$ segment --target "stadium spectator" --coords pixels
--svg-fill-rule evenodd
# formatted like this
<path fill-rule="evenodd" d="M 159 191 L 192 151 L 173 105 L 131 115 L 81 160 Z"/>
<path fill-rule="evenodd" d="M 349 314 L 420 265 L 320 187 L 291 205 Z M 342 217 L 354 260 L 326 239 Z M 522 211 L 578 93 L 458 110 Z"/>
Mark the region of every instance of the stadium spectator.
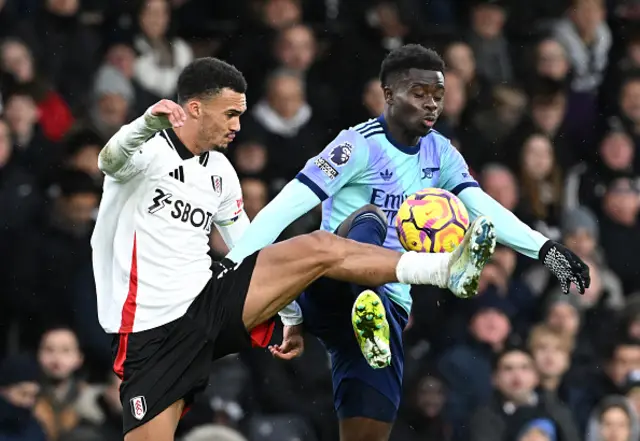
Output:
<path fill-rule="evenodd" d="M 480 177 L 480 182 L 484 190 L 504 207 L 513 212 L 518 211 L 519 201 L 519 191 L 515 177 L 507 167 L 498 163 L 491 163 L 483 168 Z"/>
<path fill-rule="evenodd" d="M 545 418 L 553 421 L 557 431 L 564 440 L 571 441 L 578 441 L 580 438 L 572 417 L 570 410 L 553 395 L 536 389 L 540 381 L 534 365 L 534 361 L 529 353 L 521 349 L 515 348 L 506 348 L 496 356 L 493 372 L 493 380 L 495 391 L 490 403 L 477 409 L 471 418 L 469 439 L 473 441 L 487 441 L 501 439 L 513 439 L 530 422 L 539 418 Z"/>
<path fill-rule="evenodd" d="M 542 390 L 560 397 L 560 389 L 563 377 L 570 367 L 572 344 L 568 338 L 542 324 L 537 326 L 532 329 L 529 335 L 528 348 L 533 357 L 534 363 L 540 379 L 540 386 Z"/>
<path fill-rule="evenodd" d="M 265 206 L 268 201 L 268 189 L 264 182 L 260 180 L 252 178 L 245 178 L 241 180 L 241 185 L 244 201 L 245 209 L 250 220 L 252 220 L 259 211 Z"/>
<path fill-rule="evenodd" d="M 611 32 L 605 20 L 605 6 L 603 0 L 573 0 L 566 17 L 557 26 L 555 30 L 555 36 L 564 47 L 571 61 L 573 76 L 571 86 L 573 90 L 581 92 L 596 92 L 601 83 L 609 61 L 609 53 L 612 43 Z"/>
<path fill-rule="evenodd" d="M 470 11 L 471 31 L 469 38 L 470 44 L 473 49 L 478 71 L 486 79 L 493 84 L 508 83 L 513 80 L 513 69 L 507 40 L 503 33 L 506 17 L 505 5 L 499 1 L 493 0 L 475 1 Z"/>
<path fill-rule="evenodd" d="M 528 212 L 526 217 L 530 217 L 534 220 L 532 227 L 540 231 L 544 231 L 549 237 L 560 239 L 559 227 L 560 223 L 563 184 L 561 170 L 556 159 L 552 142 L 543 134 L 533 134 L 525 140 L 521 150 L 520 165 L 520 179 L 522 183 L 522 199 L 523 205 Z"/>
<path fill-rule="evenodd" d="M 443 414 L 446 397 L 445 385 L 442 380 L 437 374 L 433 374 L 426 368 L 422 368 L 422 372 L 415 376 L 416 378 L 408 382 L 406 401 L 404 407 L 391 435 L 391 441 L 451 441 L 453 434 L 453 428 L 446 420 Z"/>
<path fill-rule="evenodd" d="M 134 46 L 138 54 L 134 67 L 134 75 L 139 84 L 146 90 L 158 98 L 173 98 L 175 94 L 177 79 L 183 68 L 193 60 L 192 48 L 179 38 L 173 37 L 170 33 L 171 10 L 168 0 L 144 0 L 141 5 L 138 15 L 139 34 L 134 38 Z"/>
<path fill-rule="evenodd" d="M 50 441 L 58 441 L 63 434 L 70 432 L 78 425 L 80 418 L 76 409 L 78 398 L 83 392 L 85 386 L 76 376 L 83 363 L 83 357 L 77 337 L 71 329 L 60 327 L 55 327 L 48 330 L 43 334 L 38 351 L 38 356 L 40 367 L 44 375 L 41 392 L 35 407 L 35 415 L 43 427 Z"/>
<path fill-rule="evenodd" d="M 42 77 L 37 74 L 33 56 L 28 47 L 21 40 L 10 38 L 3 41 L 0 50 L 0 71 L 8 75 L 11 81 L 6 81 L 3 92 L 10 93 L 11 87 L 22 86 L 32 91 L 39 110 L 39 119 L 45 136 L 49 141 L 59 142 L 73 124 L 74 120 L 68 105 L 63 99 Z"/>
<path fill-rule="evenodd" d="M 14 148 L 13 158 L 24 168 L 39 178 L 40 183 L 43 187 L 52 177 L 57 172 L 57 168 L 62 156 L 62 151 L 59 145 L 48 141 L 45 136 L 39 120 L 39 114 L 37 106 L 32 94 L 27 89 L 15 89 L 11 94 L 5 97 L 5 115 L 11 131 Z"/>
<path fill-rule="evenodd" d="M 602 207 L 603 213 L 600 223 L 600 227 L 602 238 L 601 242 L 609 266 L 620 278 L 623 284 L 624 292 L 628 294 L 640 290 L 640 275 L 632 264 L 633 258 L 630 251 L 634 249 L 636 244 L 640 244 L 640 229 L 638 225 L 638 210 L 640 210 L 640 201 L 638 197 L 638 191 L 633 181 L 627 178 L 618 178 L 609 184 L 603 199 Z"/>
<path fill-rule="evenodd" d="M 121 38 L 120 40 L 116 40 L 107 47 L 106 52 L 102 66 L 107 65 L 114 67 L 129 81 L 134 91 L 134 99 L 135 107 L 132 109 L 134 114 L 142 113 L 150 106 L 157 101 L 157 97 L 151 92 L 146 90 L 135 75 L 136 57 L 136 53 L 132 42 L 125 38 Z"/>
<path fill-rule="evenodd" d="M 585 441 L 632 441 L 637 439 L 640 435 L 640 428 L 638 424 L 638 419 L 633 409 L 623 396 L 613 396 L 606 397 L 594 411 L 590 419 Z"/>
<path fill-rule="evenodd" d="M 633 139 L 637 150 L 640 145 L 640 75 L 631 75 L 623 81 L 619 98 L 620 115 L 624 126 Z M 636 157 L 634 163 L 635 170 L 640 169 L 638 162 L 640 158 Z"/>
<path fill-rule="evenodd" d="M 65 163 L 67 167 L 76 170 L 81 171 L 92 177 L 98 185 L 101 183 L 104 176 L 98 167 L 98 155 L 104 143 L 103 139 L 96 133 L 91 130 L 86 129 L 82 130 L 78 130 L 68 136 L 65 142 L 66 150 L 66 158 Z"/>
<path fill-rule="evenodd" d="M 103 66 L 97 73 L 95 79 L 91 108 L 88 123 L 105 139 L 109 138 L 124 124 L 128 121 L 132 110 L 135 105 L 135 96 L 133 87 L 130 81 L 118 70 L 111 66 Z"/>
<path fill-rule="evenodd" d="M 565 199 L 564 204 L 566 209 L 576 209 L 581 206 L 587 207 L 593 211 L 599 212 L 608 183 L 623 173 L 634 177 L 635 147 L 630 137 L 624 132 L 620 130 L 613 130 L 606 134 L 598 146 L 598 161 L 594 164 L 583 162 L 570 169 L 567 174 L 565 186 Z"/>
<path fill-rule="evenodd" d="M 273 68 L 282 68 L 296 72 L 303 78 L 305 85 L 305 93 L 311 106 L 324 123 L 330 126 L 336 124 L 336 117 L 340 115 L 340 110 L 334 91 L 323 77 L 322 70 L 319 66 L 317 43 L 313 30 L 308 25 L 296 24 L 279 31 L 274 46 L 274 58 L 277 64 Z"/>
<path fill-rule="evenodd" d="M 284 70 L 280 70 L 272 73 L 267 81 L 267 89 L 265 95 L 253 108 L 250 112 L 250 118 L 246 118 L 244 124 L 244 130 L 249 137 L 259 137 L 265 140 L 269 154 L 269 171 L 273 180 L 278 181 L 282 180 L 280 187 L 303 166 L 307 159 L 321 150 L 328 134 L 323 131 L 309 104 L 306 100 L 304 82 L 297 73 Z"/>
<path fill-rule="evenodd" d="M 246 177 L 269 178 L 268 162 L 269 160 L 267 148 L 263 143 L 258 140 L 252 140 L 248 139 L 244 142 L 236 145 L 233 152 L 233 163 L 240 177 Z"/>
<path fill-rule="evenodd" d="M 466 424 L 471 414 L 478 406 L 486 402 L 491 397 L 491 363 L 495 354 L 503 350 L 508 340 L 511 329 L 511 323 L 510 318 L 515 312 L 513 305 L 508 300 L 497 294 L 494 290 L 484 292 L 477 298 L 473 300 L 469 319 L 468 334 L 462 343 L 456 345 L 445 351 L 438 362 L 438 369 L 444 380 L 449 392 L 447 403 L 446 416 L 454 425 L 456 436 L 464 436 L 469 428 Z"/>
<path fill-rule="evenodd" d="M 474 111 L 486 107 L 489 102 L 489 98 L 491 95 L 491 84 L 477 69 L 476 59 L 473 50 L 467 43 L 460 41 L 455 41 L 447 45 L 444 51 L 443 56 L 447 66 L 461 76 L 465 83 L 467 88 L 467 100 L 470 111 Z"/>
<path fill-rule="evenodd" d="M 33 410 L 40 388 L 38 383 L 39 373 L 37 362 L 27 355 L 16 355 L 5 357 L 0 364 L 0 440 L 7 441 L 48 441 L 42 429 L 33 414 Z"/>
<path fill-rule="evenodd" d="M 571 68 L 565 49 L 556 39 L 550 38 L 545 38 L 538 43 L 536 47 L 535 72 L 540 78 L 547 78 L 555 81 L 568 82 Z"/>
<path fill-rule="evenodd" d="M 13 27 L 10 33 L 26 43 L 38 61 L 39 70 L 53 85 L 62 95 L 64 99 L 73 108 L 81 107 L 84 99 L 91 86 L 92 74 L 96 66 L 100 37 L 95 31 L 81 22 L 79 12 L 81 3 L 77 0 L 62 1 L 58 0 L 47 0 L 42 2 L 43 6 Z"/>
<path fill-rule="evenodd" d="M 629 373 L 626 379 L 625 384 L 622 390 L 625 396 L 633 407 L 634 413 L 637 419 L 640 415 L 640 370 L 634 370 Z"/>

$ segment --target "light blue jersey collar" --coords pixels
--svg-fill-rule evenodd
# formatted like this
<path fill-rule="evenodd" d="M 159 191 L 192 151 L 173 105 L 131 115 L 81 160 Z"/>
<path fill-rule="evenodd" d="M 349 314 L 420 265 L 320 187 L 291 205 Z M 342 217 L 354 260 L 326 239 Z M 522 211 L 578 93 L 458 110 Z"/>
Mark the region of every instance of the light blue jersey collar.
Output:
<path fill-rule="evenodd" d="M 384 130 L 385 135 L 388 141 L 395 147 L 403 153 L 413 155 L 417 154 L 420 150 L 420 146 L 422 139 L 421 137 L 418 142 L 415 146 L 408 146 L 401 143 L 394 139 L 389 130 L 385 119 L 383 114 L 376 119 L 381 123 Z"/>

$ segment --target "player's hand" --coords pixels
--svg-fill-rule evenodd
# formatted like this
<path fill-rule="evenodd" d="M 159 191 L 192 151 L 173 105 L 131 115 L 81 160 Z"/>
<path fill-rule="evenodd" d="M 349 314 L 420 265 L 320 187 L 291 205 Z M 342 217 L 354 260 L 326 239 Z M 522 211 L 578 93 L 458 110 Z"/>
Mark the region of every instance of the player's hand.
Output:
<path fill-rule="evenodd" d="M 151 115 L 157 117 L 166 118 L 173 128 L 182 127 L 186 121 L 186 114 L 182 106 L 170 100 L 164 99 L 158 102 L 151 107 L 150 110 Z"/>
<path fill-rule="evenodd" d="M 283 340 L 281 345 L 272 345 L 268 347 L 269 350 L 274 357 L 285 360 L 289 360 L 301 356 L 304 350 L 303 325 L 297 325 L 293 326 L 284 326 L 283 333 Z"/>
<path fill-rule="evenodd" d="M 590 287 L 590 280 L 589 267 L 575 254 L 563 245 L 549 239 L 542 247 L 539 253 L 539 260 L 558 278 L 563 293 L 568 294 L 572 283 L 574 283 L 580 294 L 584 294 L 586 288 Z"/>

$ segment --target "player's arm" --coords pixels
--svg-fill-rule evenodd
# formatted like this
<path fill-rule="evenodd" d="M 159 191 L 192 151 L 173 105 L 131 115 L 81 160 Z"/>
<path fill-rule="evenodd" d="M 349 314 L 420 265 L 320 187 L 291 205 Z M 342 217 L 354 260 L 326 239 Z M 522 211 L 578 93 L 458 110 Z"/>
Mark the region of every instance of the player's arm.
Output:
<path fill-rule="evenodd" d="M 148 156 L 137 159 L 134 155 L 140 148 L 154 133 L 167 128 L 182 126 L 186 119 L 186 115 L 181 106 L 169 100 L 162 100 L 149 108 L 143 115 L 127 125 L 122 126 L 118 132 L 114 134 L 101 151 L 98 160 L 99 169 L 107 175 L 122 181 L 127 180 L 144 170 L 147 165 Z"/>
<path fill-rule="evenodd" d="M 498 241 L 531 258 L 538 259 L 560 280 L 563 291 L 568 293 L 571 282 L 575 283 L 581 294 L 590 282 L 588 268 L 581 259 L 561 244 L 551 240 L 540 233 L 532 229 L 481 189 L 476 181 L 470 176 L 467 164 L 460 153 L 449 143 L 443 150 L 441 160 L 441 171 L 440 186 L 457 195 L 465 205 L 472 219 L 480 215 L 488 216 L 494 224 Z"/>

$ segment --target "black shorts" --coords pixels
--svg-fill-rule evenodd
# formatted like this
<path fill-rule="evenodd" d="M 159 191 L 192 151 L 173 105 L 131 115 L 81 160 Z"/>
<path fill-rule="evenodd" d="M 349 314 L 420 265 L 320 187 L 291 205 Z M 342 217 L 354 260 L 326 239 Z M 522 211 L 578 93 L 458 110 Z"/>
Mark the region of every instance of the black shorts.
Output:
<path fill-rule="evenodd" d="M 112 353 L 115 373 L 123 380 L 120 389 L 120 395 L 123 408 L 123 434 L 149 421 L 178 400 L 184 399 L 187 406 L 192 402 L 195 394 L 206 387 L 213 363 L 217 359 L 253 346 L 265 346 L 269 342 L 273 329 L 273 321 L 257 327 L 249 333 L 242 322 L 243 308 L 257 257 L 257 253 L 246 258 L 238 267 L 227 259 L 213 265 L 213 277 L 193 302 L 183 317 L 159 327 L 136 333 L 113 335 Z"/>

